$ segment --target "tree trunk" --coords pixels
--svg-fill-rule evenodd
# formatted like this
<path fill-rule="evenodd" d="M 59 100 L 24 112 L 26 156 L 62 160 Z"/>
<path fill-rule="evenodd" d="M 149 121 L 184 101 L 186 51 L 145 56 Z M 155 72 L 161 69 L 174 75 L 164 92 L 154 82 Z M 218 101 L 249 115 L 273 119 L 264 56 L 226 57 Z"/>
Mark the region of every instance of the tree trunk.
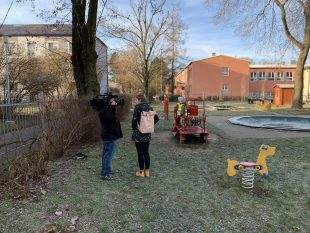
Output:
<path fill-rule="evenodd" d="M 303 78 L 304 72 L 304 68 L 307 57 L 309 51 L 309 47 L 301 50 L 299 56 L 296 69 L 296 76 L 294 80 L 295 85 L 294 88 L 294 96 L 293 103 L 292 107 L 297 109 L 301 109 L 303 106 L 303 84 L 304 76 Z"/>
<path fill-rule="evenodd" d="M 305 8 L 305 21 L 304 38 L 304 42 L 302 47 L 300 50 L 300 52 L 297 64 L 296 71 L 295 83 L 294 92 L 294 96 L 292 108 L 301 109 L 303 106 L 303 92 L 304 76 L 303 78 L 304 72 L 304 68 L 307 58 L 309 52 L 310 44 L 310 1 L 308 1 Z"/>
<path fill-rule="evenodd" d="M 147 77 L 144 81 L 144 92 L 147 100 L 150 101 L 149 90 L 149 80 Z"/>
<path fill-rule="evenodd" d="M 169 91 L 172 96 L 174 93 L 174 85 L 175 71 L 174 58 L 171 63 L 171 74 L 169 79 L 170 79 L 168 84 L 169 86 Z"/>
<path fill-rule="evenodd" d="M 97 60 L 98 56 L 96 52 L 96 26 L 97 16 L 98 0 L 90 0 L 89 7 L 87 25 L 85 35 L 86 33 L 86 62 L 86 70 L 85 74 L 87 82 L 86 83 L 87 92 L 90 94 L 96 95 L 100 93 L 99 83 L 97 77 L 97 68 L 96 70 Z"/>
<path fill-rule="evenodd" d="M 86 0 L 71 0 L 72 2 L 72 61 L 74 77 L 76 85 L 77 93 L 78 97 L 82 98 L 91 96 L 99 93 L 99 83 L 97 77 L 96 65 L 97 61 L 97 56 L 95 48 L 96 42 L 96 24 L 97 14 L 98 0 L 90 0 L 89 5 L 88 17 L 87 24 L 85 22 Z"/>

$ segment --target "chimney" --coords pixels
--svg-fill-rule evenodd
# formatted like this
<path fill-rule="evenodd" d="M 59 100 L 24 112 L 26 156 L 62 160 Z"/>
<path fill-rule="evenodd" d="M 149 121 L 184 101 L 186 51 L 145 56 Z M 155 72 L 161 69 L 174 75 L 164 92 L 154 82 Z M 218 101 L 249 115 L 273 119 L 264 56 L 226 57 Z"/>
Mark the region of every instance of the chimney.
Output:
<path fill-rule="evenodd" d="M 214 51 L 212 54 L 213 57 L 217 55 L 216 54 Z"/>

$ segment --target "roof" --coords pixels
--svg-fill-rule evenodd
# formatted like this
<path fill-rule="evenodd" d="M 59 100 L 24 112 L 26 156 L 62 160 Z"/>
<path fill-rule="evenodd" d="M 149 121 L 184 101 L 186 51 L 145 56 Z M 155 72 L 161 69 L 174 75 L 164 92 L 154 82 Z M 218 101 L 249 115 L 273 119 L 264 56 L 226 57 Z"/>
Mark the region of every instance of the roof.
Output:
<path fill-rule="evenodd" d="M 258 64 L 254 64 L 249 66 L 251 67 L 249 68 L 291 68 L 295 69 L 296 68 L 296 64 L 286 64 L 288 65 L 282 64 L 264 64 L 262 65 Z"/>
<path fill-rule="evenodd" d="M 0 30 L 0 36 L 71 36 L 72 32 L 72 26 L 68 24 L 59 25 L 53 24 L 15 24 L 11 25 L 3 25 Z"/>
<path fill-rule="evenodd" d="M 178 72 L 175 77 L 177 76 L 189 66 L 194 63 L 197 62 L 198 62 L 202 61 L 207 60 L 218 57 L 226 57 L 236 59 L 245 61 L 249 63 L 250 63 L 250 61 L 246 59 L 235 57 L 224 55 L 216 55 L 214 56 L 213 56 L 206 58 L 192 61 L 187 64 L 189 65 L 186 65 L 180 72 L 179 70 L 179 74 Z"/>
<path fill-rule="evenodd" d="M 59 36 L 57 37 L 66 36 L 71 37 L 72 33 L 72 25 L 70 24 L 9 24 L 5 24 L 1 26 L 0 27 L 0 37 L 3 36 Z M 107 47 L 107 46 L 101 39 L 97 37 L 97 38 L 103 45 Z"/>
<path fill-rule="evenodd" d="M 273 87 L 273 88 L 278 87 L 284 89 L 294 88 L 294 84 L 275 84 Z"/>
<path fill-rule="evenodd" d="M 185 68 L 192 64 L 193 63 L 207 60 L 219 57 L 226 57 L 236 59 L 245 61 L 251 63 L 247 60 L 242 58 L 235 57 L 224 55 L 216 55 L 206 58 L 193 61 L 188 64 Z"/>

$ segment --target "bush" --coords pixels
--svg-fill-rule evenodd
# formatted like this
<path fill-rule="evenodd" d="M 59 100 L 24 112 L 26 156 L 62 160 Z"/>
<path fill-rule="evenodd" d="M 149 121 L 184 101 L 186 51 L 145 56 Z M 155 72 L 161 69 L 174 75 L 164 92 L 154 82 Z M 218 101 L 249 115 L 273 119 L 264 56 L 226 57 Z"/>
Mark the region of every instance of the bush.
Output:
<path fill-rule="evenodd" d="M 100 140 L 100 123 L 96 112 L 89 105 L 88 101 L 72 99 L 65 99 L 67 100 L 55 101 L 46 103 L 43 107 L 42 113 L 43 115 L 43 131 L 39 141 L 43 152 L 47 154 L 49 159 L 57 158 L 68 154 L 71 149 L 82 146 L 84 144 L 93 143 Z"/>
<path fill-rule="evenodd" d="M 20 198 L 27 197 L 31 192 L 32 185 L 43 179 L 47 174 L 47 161 L 71 154 L 73 150 L 78 149 L 85 145 L 97 143 L 100 139 L 100 135 L 101 127 L 97 112 L 89 105 L 89 101 L 76 99 L 66 99 L 64 100 L 49 101 L 40 105 L 40 111 L 42 132 L 33 140 L 38 142 L 37 144 L 38 151 L 34 152 L 30 152 L 19 156 L 10 163 L 8 168 L 0 176 L 0 195 L 5 193 L 14 198 Z M 127 95 L 121 95 L 125 100 L 125 105 L 117 108 L 117 114 L 121 120 L 124 120 L 128 114 L 131 106 L 131 97 Z"/>
<path fill-rule="evenodd" d="M 19 198 L 23 198 L 29 196 L 32 192 L 36 192 L 32 188 L 35 183 L 43 179 L 47 176 L 47 158 L 42 152 L 38 151 L 37 152 L 27 153 L 29 154 L 19 156 L 12 161 L 9 166 L 8 169 L 1 174 L 0 185 L 0 196 L 10 197 L 15 199 Z"/>

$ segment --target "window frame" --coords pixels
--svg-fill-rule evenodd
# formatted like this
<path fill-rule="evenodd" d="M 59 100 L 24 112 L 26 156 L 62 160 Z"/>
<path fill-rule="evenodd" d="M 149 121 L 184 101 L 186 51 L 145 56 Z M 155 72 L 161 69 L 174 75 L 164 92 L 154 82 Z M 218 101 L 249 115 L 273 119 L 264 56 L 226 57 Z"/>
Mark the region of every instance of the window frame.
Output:
<path fill-rule="evenodd" d="M 227 91 L 229 90 L 228 85 L 229 84 L 222 84 L 222 91 L 228 92 Z M 223 88 L 226 87 L 226 89 Z"/>
<path fill-rule="evenodd" d="M 35 42 L 28 42 L 27 45 L 27 55 L 31 57 L 34 56 L 35 56 L 36 47 L 37 43 Z M 33 50 L 29 49 L 31 48 L 30 45 L 33 45 Z"/>
<path fill-rule="evenodd" d="M 58 50 L 58 43 L 55 41 L 48 41 L 47 43 L 47 47 L 48 51 L 49 51 L 53 52 Z M 52 48 L 50 48 L 50 44 L 52 44 Z"/>
<path fill-rule="evenodd" d="M 222 76 L 226 77 L 230 76 L 230 68 L 228 67 L 222 67 Z"/>

